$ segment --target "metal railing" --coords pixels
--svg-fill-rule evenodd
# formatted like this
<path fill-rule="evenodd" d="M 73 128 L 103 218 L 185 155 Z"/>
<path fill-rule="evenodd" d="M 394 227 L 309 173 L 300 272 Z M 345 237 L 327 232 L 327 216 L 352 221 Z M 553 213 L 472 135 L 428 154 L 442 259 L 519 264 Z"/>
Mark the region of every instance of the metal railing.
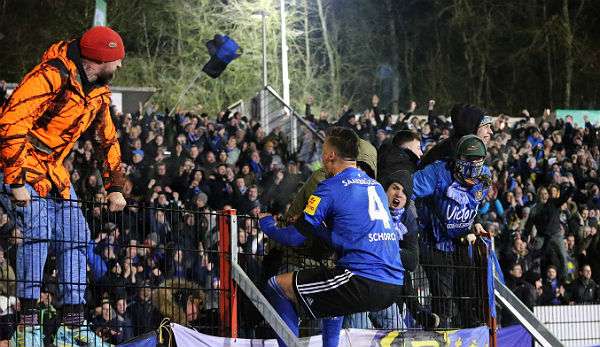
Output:
<path fill-rule="evenodd" d="M 600 331 L 598 327 L 600 323 L 600 305 L 594 304 L 583 305 L 578 305 L 535 306 L 533 312 L 536 318 L 546 326 L 548 330 L 556 336 L 556 338 L 566 346 L 591 346 L 600 344 Z"/>
<path fill-rule="evenodd" d="M 264 236 L 255 217 L 235 215 L 235 210 L 217 212 L 181 209 L 171 206 L 129 205 L 121 212 L 110 212 L 103 201 L 80 201 L 37 197 L 25 208 L 11 207 L 8 195 L 0 194 L 3 208 L 0 212 L 0 243 L 3 249 L 0 260 L 0 341 L 10 339 L 24 313 L 24 296 L 32 299 L 47 341 L 52 342 L 60 326 L 63 311 L 71 304 L 81 303 L 89 330 L 98 338 L 115 344 L 156 329 L 163 317 L 177 323 L 193 327 L 203 333 L 227 337 L 274 338 L 276 333 L 286 337 L 291 345 L 301 345 L 303 340 L 295 338 L 263 296 L 262 291 L 268 278 L 279 273 L 317 266 L 331 266 L 333 262 L 317 262 L 294 250 L 277 247 Z M 455 253 L 445 255 L 421 245 L 418 270 L 406 277 L 412 288 L 396 300 L 396 305 L 381 313 L 368 312 L 346 316 L 346 327 L 412 331 L 434 328 L 428 319 L 432 312 L 442 318 L 443 328 L 450 329 L 484 326 L 490 327 L 490 346 L 495 337 L 496 325 L 490 313 L 488 290 L 488 257 L 486 245 L 479 239 L 470 251 L 466 243 L 459 243 Z M 319 321 L 303 321 L 301 337 L 320 334 Z M 504 306 L 518 306 L 502 288 L 496 284 L 496 293 Z M 36 269 L 40 272 L 37 278 L 28 273 Z M 553 337 L 533 335 L 539 341 Z M 84 300 L 73 301 L 79 292 Z"/>
<path fill-rule="evenodd" d="M 495 321 L 491 318 L 488 303 L 487 276 L 487 249 L 482 241 L 478 241 L 473 248 L 470 257 L 467 244 L 459 244 L 456 254 L 444 256 L 439 254 L 422 255 L 418 270 L 406 277 L 414 289 L 407 290 L 404 295 L 399 297 L 396 304 L 378 315 L 374 312 L 359 313 L 345 317 L 345 327 L 386 330 L 415 331 L 434 328 L 431 312 L 447 319 L 444 329 L 454 329 L 483 326 L 494 327 L 490 329 L 491 338 L 495 339 Z M 278 247 L 273 242 L 265 253 L 248 253 L 242 249 L 232 249 L 232 277 L 241 290 L 238 295 L 240 299 L 238 307 L 240 337 L 267 338 L 275 337 L 273 329 L 287 341 L 288 345 L 302 345 L 305 341 L 294 337 L 264 297 L 262 291 L 269 277 L 281 273 L 319 266 L 332 266 L 333 262 L 319 262 L 311 259 L 296 251 L 286 248 Z M 320 334 L 321 328 L 318 320 L 301 320 L 300 338 Z M 440 291 L 439 287 L 445 285 L 444 280 L 433 273 L 450 275 L 454 281 L 454 287 L 448 292 Z M 247 228 L 256 228 L 257 219 L 237 216 L 237 225 L 248 225 Z"/>
<path fill-rule="evenodd" d="M 559 347 L 563 345 L 535 316 L 510 290 L 496 277 L 494 277 L 494 287 L 495 295 L 503 307 L 507 309 L 510 313 L 514 315 L 517 320 L 533 337 L 541 346 L 548 347 Z"/>
<path fill-rule="evenodd" d="M 2 202 L 0 212 L 0 304 L 0 341 L 10 340 L 25 315 L 36 315 L 46 343 L 53 343 L 67 310 L 73 313 L 73 307 L 79 308 L 86 323 L 82 328 L 86 329 L 92 338 L 115 344 L 121 343 L 134 337 L 157 329 L 162 319 L 168 317 L 173 322 L 192 327 L 208 335 L 232 336 L 230 323 L 235 316 L 235 288 L 231 286 L 224 262 L 228 258 L 230 246 L 222 243 L 226 239 L 219 235 L 231 230 L 226 223 L 229 212 L 186 210 L 169 206 L 128 205 L 122 212 L 110 212 L 104 202 L 66 200 L 54 197 L 34 197 L 28 206 L 19 208 L 11 206 L 8 195 L 0 194 Z"/>
<path fill-rule="evenodd" d="M 325 137 L 321 134 L 308 122 L 290 105 L 285 102 L 272 87 L 267 86 L 259 92 L 255 98 L 253 104 L 256 105 L 255 113 L 259 118 L 267 134 L 274 131 L 285 135 L 286 137 L 289 153 L 293 154 L 297 153 L 302 143 L 306 139 L 323 142 Z"/>

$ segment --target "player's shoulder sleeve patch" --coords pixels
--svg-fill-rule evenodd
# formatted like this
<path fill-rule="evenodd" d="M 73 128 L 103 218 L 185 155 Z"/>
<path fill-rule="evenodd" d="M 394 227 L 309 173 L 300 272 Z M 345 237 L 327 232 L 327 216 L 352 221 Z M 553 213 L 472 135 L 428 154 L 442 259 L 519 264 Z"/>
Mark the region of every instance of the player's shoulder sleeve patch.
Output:
<path fill-rule="evenodd" d="M 308 200 L 307 204 L 304 210 L 304 212 L 308 214 L 309 215 L 314 216 L 321 200 L 321 198 L 315 195 L 311 195 Z"/>

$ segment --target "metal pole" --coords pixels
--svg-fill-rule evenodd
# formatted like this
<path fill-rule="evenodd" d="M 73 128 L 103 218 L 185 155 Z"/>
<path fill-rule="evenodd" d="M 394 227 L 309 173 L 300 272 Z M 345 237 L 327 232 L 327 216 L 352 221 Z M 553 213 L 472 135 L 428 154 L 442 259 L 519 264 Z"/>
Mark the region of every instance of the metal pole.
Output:
<path fill-rule="evenodd" d="M 285 0 L 280 0 L 281 31 L 281 55 L 282 71 L 283 93 L 283 98 L 285 103 L 289 105 L 290 101 L 289 81 L 288 70 L 288 57 L 287 55 L 288 51 L 286 29 Z"/>
<path fill-rule="evenodd" d="M 237 264 L 238 249 L 237 246 L 237 219 L 236 210 L 219 211 L 218 217 L 219 237 L 219 269 L 220 273 L 219 308 L 219 333 L 223 336 L 237 338 L 238 330 L 237 291 L 237 286 L 232 277 L 232 264 Z"/>
<path fill-rule="evenodd" d="M 167 117 L 171 117 L 174 113 L 176 109 L 179 104 L 183 99 L 183 98 L 194 85 L 203 72 L 202 70 L 199 70 L 197 74 L 196 74 L 188 85 L 180 94 L 175 104 L 172 108 Z"/>
<path fill-rule="evenodd" d="M 94 12 L 93 26 L 106 26 L 107 24 L 107 1 L 105 0 L 96 0 L 95 13 Z"/>
<path fill-rule="evenodd" d="M 267 72 L 267 44 L 266 23 L 266 15 L 265 11 L 261 11 L 262 21 L 262 39 L 263 57 L 262 55 L 263 63 L 263 87 L 266 87 L 268 83 Z"/>

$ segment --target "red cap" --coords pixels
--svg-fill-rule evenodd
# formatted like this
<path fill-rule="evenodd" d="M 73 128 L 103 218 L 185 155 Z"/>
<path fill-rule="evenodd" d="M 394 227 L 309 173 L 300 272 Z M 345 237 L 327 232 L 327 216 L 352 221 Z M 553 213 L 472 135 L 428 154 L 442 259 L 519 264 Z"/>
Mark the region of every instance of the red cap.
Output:
<path fill-rule="evenodd" d="M 124 58 L 125 54 L 125 50 L 123 42 L 119 34 L 108 27 L 102 26 L 97 26 L 90 29 L 84 33 L 80 40 L 80 46 L 81 56 L 88 59 L 99 62 L 111 62 Z"/>

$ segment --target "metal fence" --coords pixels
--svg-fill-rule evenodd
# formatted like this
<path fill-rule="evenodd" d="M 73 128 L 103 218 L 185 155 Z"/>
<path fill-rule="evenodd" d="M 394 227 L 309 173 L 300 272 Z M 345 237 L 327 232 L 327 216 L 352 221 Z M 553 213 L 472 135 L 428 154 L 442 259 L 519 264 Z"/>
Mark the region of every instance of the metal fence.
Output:
<path fill-rule="evenodd" d="M 73 201 L 52 197 L 44 198 L 34 197 L 27 207 L 12 206 L 7 195 L 0 194 L 0 246 L 0 341 L 7 341 L 14 335 L 18 323 L 36 323 L 26 318 L 36 315 L 46 343 L 54 343 L 55 337 L 62 334 L 61 322 L 74 312 L 81 312 L 86 322 L 72 323 L 68 327 L 86 331 L 87 337 L 115 344 L 121 343 L 143 333 L 156 330 L 164 317 L 211 335 L 230 336 L 228 309 L 224 305 L 231 296 L 231 287 L 223 285 L 221 264 L 226 257 L 219 232 L 223 233 L 225 213 L 184 210 L 170 206 L 127 206 L 123 212 L 110 212 L 104 201 Z M 31 333 L 26 330 L 19 338 L 30 338 Z"/>
<path fill-rule="evenodd" d="M 296 154 L 300 149 L 302 144 L 307 141 L 318 142 L 322 142 L 324 139 L 323 135 L 318 133 L 293 107 L 285 102 L 272 87 L 268 86 L 259 92 L 252 102 L 253 106 L 253 114 L 259 119 L 267 134 L 271 132 L 281 133 L 285 136 L 289 153 Z"/>
<path fill-rule="evenodd" d="M 563 306 L 538 306 L 534 307 L 534 315 L 566 346 L 590 346 L 600 344 L 600 329 L 597 328 L 600 326 L 600 305 L 565 305 Z"/>
<path fill-rule="evenodd" d="M 466 243 L 457 243 L 457 252 L 451 255 L 445 255 L 432 250 L 422 249 L 419 267 L 414 273 L 406 273 L 407 288 L 390 308 L 380 312 L 366 312 L 345 316 L 344 327 L 349 328 L 378 329 L 408 331 L 413 330 L 434 329 L 434 312 L 442 319 L 442 329 L 456 329 L 490 325 L 490 333 L 495 337 L 495 323 L 490 317 L 488 304 L 487 275 L 487 248 L 480 239 L 470 250 Z M 267 241 L 265 252 L 252 250 L 245 247 L 239 249 L 238 262 L 255 287 L 261 290 L 272 275 L 314 267 L 324 266 L 329 267 L 334 265 L 333 261 L 317 261 L 309 258 L 297 250 L 281 247 Z M 257 310 L 251 302 L 265 306 L 257 299 L 248 300 L 243 293 L 239 293 L 238 321 L 240 337 L 265 338 L 275 337 L 270 325 L 265 322 L 264 316 L 268 316 L 269 312 Z M 320 322 L 316 320 L 301 320 L 300 337 L 318 335 L 321 331 Z M 238 217 L 238 227 L 251 230 L 258 235 L 263 234 L 257 229 L 257 219 L 246 217 Z M 254 295 L 249 291 L 248 296 Z"/>
<path fill-rule="evenodd" d="M 272 325 L 266 322 L 264 316 L 232 279 L 232 248 L 237 251 L 235 262 L 260 291 L 268 278 L 276 274 L 316 266 L 331 266 L 333 262 L 316 262 L 296 251 L 271 244 L 260 230 L 256 217 L 236 216 L 234 210 L 218 212 L 184 210 L 170 206 L 127 206 L 123 212 L 110 212 L 104 201 L 73 201 L 50 197 L 45 199 L 35 198 L 25 209 L 11 206 L 7 195 L 0 195 L 4 207 L 0 213 L 1 245 L 3 249 L 0 268 L 0 340 L 9 340 L 24 314 L 36 311 L 47 342 L 52 342 L 60 330 L 62 317 L 77 304 L 81 304 L 88 328 L 93 337 L 116 344 L 157 328 L 164 317 L 211 335 L 253 338 L 275 338 Z M 431 312 L 438 313 L 447 329 L 479 326 L 489 324 L 486 282 L 487 257 L 485 246 L 479 241 L 470 253 L 466 244 L 460 244 L 455 254 L 446 256 L 422 248 L 419 269 L 406 277 L 411 288 L 391 307 L 383 312 L 360 313 L 345 318 L 345 327 L 404 330 L 432 328 Z M 320 334 L 319 321 L 305 320 L 301 328 L 301 336 Z M 23 298 L 34 300 L 27 305 Z"/>

